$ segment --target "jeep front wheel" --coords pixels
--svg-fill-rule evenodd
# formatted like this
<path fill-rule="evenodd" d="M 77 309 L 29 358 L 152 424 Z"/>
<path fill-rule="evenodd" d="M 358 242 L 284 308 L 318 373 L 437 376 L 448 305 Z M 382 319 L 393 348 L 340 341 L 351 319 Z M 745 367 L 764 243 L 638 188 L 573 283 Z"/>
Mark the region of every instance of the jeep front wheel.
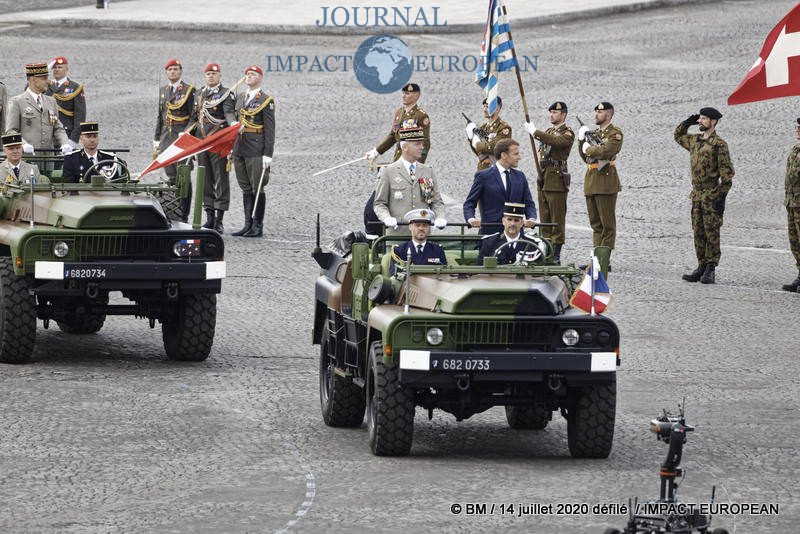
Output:
<path fill-rule="evenodd" d="M 581 458 L 607 458 L 611 451 L 614 433 L 616 402 L 616 383 L 586 386 L 578 390 L 574 405 L 568 414 L 568 444 L 571 456 Z"/>
<path fill-rule="evenodd" d="M 29 285 L 26 278 L 18 276 L 14 273 L 10 257 L 0 258 L 0 363 L 27 363 L 30 359 L 33 351 L 37 326 L 36 322 L 37 318 L 35 298 L 28 293 Z"/>
<path fill-rule="evenodd" d="M 550 417 L 550 412 L 540 405 L 515 405 L 515 406 L 505 406 L 506 417 L 509 427 L 513 429 L 526 430 L 540 430 L 545 428 L 548 424 Z"/>
<path fill-rule="evenodd" d="M 383 345 L 381 341 L 373 342 L 370 349 L 366 396 L 369 442 L 373 454 L 380 456 L 406 456 L 410 451 L 413 439 L 413 425 L 415 406 L 413 390 L 401 387 L 399 383 L 399 369 L 397 364 L 383 364 Z"/>
<path fill-rule="evenodd" d="M 215 334 L 216 312 L 216 294 L 198 294 L 196 295 L 185 295 L 179 298 L 177 306 L 169 311 L 167 315 L 162 321 L 162 338 L 166 353 L 170 360 L 203 362 L 209 356 Z"/>
<path fill-rule="evenodd" d="M 363 422 L 365 410 L 365 399 L 364 390 L 353 383 L 350 379 L 338 375 L 335 370 L 336 363 L 334 358 L 329 352 L 331 346 L 329 330 L 325 329 L 320 344 L 320 363 L 319 376 L 320 402 L 323 419 L 326 425 L 334 427 L 359 427 Z"/>

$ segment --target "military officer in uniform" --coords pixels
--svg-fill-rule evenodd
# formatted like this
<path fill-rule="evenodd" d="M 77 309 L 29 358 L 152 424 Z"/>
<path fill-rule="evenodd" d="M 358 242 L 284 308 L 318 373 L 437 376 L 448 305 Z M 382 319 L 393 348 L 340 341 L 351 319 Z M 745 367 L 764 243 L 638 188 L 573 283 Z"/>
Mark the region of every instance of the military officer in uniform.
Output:
<path fill-rule="evenodd" d="M 424 137 L 422 154 L 419 159 L 419 163 L 425 163 L 430 147 L 430 121 L 427 113 L 417 105 L 421 93 L 419 84 L 409 83 L 402 88 L 402 106 L 394 115 L 391 130 L 384 140 L 376 147 L 368 151 L 365 155 L 368 160 L 372 162 L 379 156 L 394 146 L 395 149 L 392 162 L 396 162 L 401 157 L 400 136 L 400 130 L 415 127 L 421 127 Z M 372 209 L 374 201 L 374 191 L 367 202 L 364 212 L 364 218 L 366 223 L 380 222 L 380 220 Z M 367 233 L 372 233 L 378 231 L 373 227 L 366 227 Z"/>
<path fill-rule="evenodd" d="M 470 122 L 465 129 L 471 150 L 478 156 L 477 170 L 479 171 L 491 167 L 496 161 L 494 154 L 494 148 L 498 141 L 504 138 L 511 138 L 512 128 L 504 121 L 499 117 L 502 106 L 502 99 L 497 96 L 497 107 L 494 113 L 490 115 L 488 109 L 488 104 L 486 99 L 483 100 L 483 112 L 487 121 L 481 125 L 480 130 L 486 133 L 486 139 L 482 139 L 476 132 L 476 127 L 475 123 Z"/>
<path fill-rule="evenodd" d="M 58 117 L 58 108 L 54 98 L 45 94 L 48 86 L 48 69 L 45 63 L 26 64 L 26 74 L 28 81 L 28 87 L 22 94 L 12 97 L 8 105 L 6 120 L 6 132 L 22 133 L 22 146 L 25 153 L 33 154 L 36 149 L 52 150 L 58 146 L 64 155 L 71 152 L 72 148 L 64 128 Z"/>
<path fill-rule="evenodd" d="M 595 122 L 598 128 L 590 133 L 588 126 L 583 126 L 579 129 L 578 138 L 580 142 L 578 146 L 580 155 L 587 167 L 584 184 L 584 192 L 590 224 L 593 231 L 593 246 L 606 246 L 613 250 L 615 246 L 616 230 L 616 217 L 615 212 L 617 196 L 621 186 L 614 160 L 622 147 L 623 137 L 622 130 L 611 123 L 614 113 L 614 106 L 608 102 L 601 102 L 595 108 Z M 600 142 L 594 146 L 588 141 L 593 137 Z"/>
<path fill-rule="evenodd" d="M 442 214 L 444 207 L 440 189 L 432 168 L 421 163 L 419 159 L 424 149 L 424 132 L 421 126 L 400 129 L 399 134 L 401 141 L 401 158 L 384 168 L 375 190 L 373 207 L 376 215 L 386 226 L 388 234 L 405 233 L 405 229 L 399 231 L 397 221 L 406 213 L 415 209 L 427 209 Z M 446 227 L 446 220 L 440 217 L 433 222 L 439 229 Z"/>
<path fill-rule="evenodd" d="M 245 69 L 245 80 L 248 90 L 238 95 L 235 102 L 235 117 L 243 126 L 232 151 L 237 180 L 243 194 L 245 223 L 243 228 L 231 235 L 247 237 L 259 237 L 263 235 L 263 222 L 266 198 L 263 188 L 268 182 L 274 148 L 275 134 L 275 100 L 261 89 L 263 73 L 260 67 L 253 65 Z M 251 216 L 255 205 L 255 217 Z"/>
<path fill-rule="evenodd" d="M 715 270 L 720 258 L 720 230 L 722 225 L 726 196 L 732 185 L 734 169 L 726 142 L 716 134 L 715 127 L 723 115 L 713 107 L 703 107 L 698 114 L 692 115 L 677 126 L 674 135 L 675 141 L 689 152 L 692 180 L 692 190 L 689 196 L 692 202 L 691 215 L 696 256 L 698 261 L 698 266 L 692 273 L 684 274 L 682 278 L 687 281 L 711 284 L 715 282 Z M 701 134 L 688 134 L 688 128 L 699 123 Z"/>
<path fill-rule="evenodd" d="M 431 226 L 437 217 L 434 211 L 427 209 L 415 209 L 406 213 L 403 218 L 408 224 L 412 239 L 404 243 L 392 246 L 390 272 L 394 274 L 397 260 L 406 261 L 410 251 L 411 265 L 425 265 L 444 266 L 448 264 L 443 246 L 427 241 Z"/>
<path fill-rule="evenodd" d="M 788 284 L 782 286 L 782 290 L 800 293 L 800 142 L 792 148 L 787 161 L 785 184 L 785 204 L 787 212 L 790 248 L 794 257 L 798 271 L 798 277 Z M 796 137 L 800 141 L 800 118 L 798 118 L 795 125 Z"/>
<path fill-rule="evenodd" d="M 168 148 L 190 126 L 190 122 L 194 120 L 195 102 L 195 87 L 181 80 L 182 66 L 179 60 L 173 59 L 166 63 L 165 70 L 169 83 L 162 87 L 159 92 L 158 113 L 154 139 L 154 157 Z M 181 201 L 181 217 L 186 223 L 189 214 L 192 191 L 190 183 L 188 196 Z M 177 164 L 171 164 L 164 168 L 170 182 L 174 185 L 177 175 Z"/>
<path fill-rule="evenodd" d="M 503 231 L 487 235 L 481 240 L 477 264 L 482 266 L 484 257 L 495 255 L 496 251 L 506 243 L 510 242 L 514 243 L 503 248 L 498 255 L 498 265 L 516 263 L 517 253 L 527 250 L 532 245 L 525 243 L 516 243 L 521 236 L 525 213 L 525 205 L 521 203 L 505 202 L 502 221 Z"/>
<path fill-rule="evenodd" d="M 98 162 L 118 159 L 114 153 L 98 150 L 99 140 L 99 122 L 82 122 L 79 127 L 81 132 L 79 139 L 84 148 L 76 150 L 65 157 L 62 175 L 67 182 L 80 183 L 88 181 L 84 173 L 94 166 L 93 174 L 104 176 L 108 181 L 120 175 L 120 167 L 114 163 L 108 163 L 101 166 L 95 166 Z"/>
<path fill-rule="evenodd" d="M 23 161 L 21 159 L 23 152 L 23 144 L 22 135 L 18 133 L 10 133 L 2 136 L 2 142 L 3 148 L 6 158 L 0 165 L 0 180 L 4 183 L 22 184 L 29 183 L 32 175 L 35 183 L 48 183 L 47 178 L 41 177 L 37 166 Z"/>
<path fill-rule="evenodd" d="M 554 261 L 560 264 L 560 255 L 565 239 L 565 224 L 570 178 L 567 162 L 575 136 L 571 128 L 565 124 L 568 109 L 566 103 L 558 101 L 549 106 L 551 127 L 545 131 L 537 130 L 532 123 L 526 123 L 526 131 L 540 142 L 540 154 L 543 179 L 537 180 L 540 215 L 540 221 L 546 223 L 557 223 L 557 227 L 542 227 L 542 236 L 551 238 L 554 246 Z"/>
<path fill-rule="evenodd" d="M 218 63 L 209 63 L 205 68 L 204 73 L 206 84 L 199 93 L 196 113 L 198 122 L 195 134 L 199 138 L 204 138 L 214 134 L 221 129 L 235 122 L 235 93 L 221 85 L 221 72 Z M 205 228 L 212 228 L 221 233 L 224 233 L 223 220 L 224 213 L 229 209 L 230 197 L 228 159 L 210 151 L 204 151 L 197 155 L 198 164 L 206 168 L 203 202 L 206 218 Z"/>
<path fill-rule="evenodd" d="M 54 79 L 50 83 L 45 94 L 55 97 L 58 107 L 59 117 L 74 148 L 77 146 L 81 132 L 80 124 L 86 121 L 86 107 L 84 90 L 82 85 L 66 77 L 69 69 L 66 57 L 58 57 L 53 60 L 52 72 Z"/>

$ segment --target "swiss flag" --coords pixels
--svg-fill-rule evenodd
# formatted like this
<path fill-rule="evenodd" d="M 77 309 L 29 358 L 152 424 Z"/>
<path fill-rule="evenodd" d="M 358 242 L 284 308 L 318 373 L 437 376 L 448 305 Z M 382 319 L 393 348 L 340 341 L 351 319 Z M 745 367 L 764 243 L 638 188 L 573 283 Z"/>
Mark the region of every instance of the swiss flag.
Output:
<path fill-rule="evenodd" d="M 757 60 L 744 79 L 728 99 L 728 105 L 745 103 L 782 97 L 800 95 L 800 2 L 771 30 Z"/>
<path fill-rule="evenodd" d="M 229 126 L 221 129 L 209 137 L 202 139 L 197 138 L 188 133 L 182 135 L 159 155 L 139 176 L 185 159 L 207 150 L 218 154 L 223 157 L 231 152 L 238 133 L 241 127 L 240 123 L 236 122 Z"/>

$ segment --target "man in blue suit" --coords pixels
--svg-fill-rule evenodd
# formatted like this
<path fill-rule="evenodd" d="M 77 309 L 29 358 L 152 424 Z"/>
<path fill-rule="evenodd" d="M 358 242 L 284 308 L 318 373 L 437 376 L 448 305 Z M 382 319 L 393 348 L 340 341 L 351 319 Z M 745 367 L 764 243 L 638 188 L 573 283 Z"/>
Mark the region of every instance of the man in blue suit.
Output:
<path fill-rule="evenodd" d="M 525 205 L 525 216 L 524 227 L 531 228 L 535 226 L 537 212 L 525 174 L 516 169 L 521 158 L 518 142 L 512 139 L 502 139 L 495 146 L 494 152 L 498 163 L 487 169 L 476 172 L 471 189 L 463 205 L 463 211 L 466 222 L 473 227 L 480 227 L 480 234 L 491 234 L 496 232 L 502 227 L 501 222 L 506 202 L 519 203 Z M 479 220 L 475 212 L 479 204 L 481 215 Z"/>
<path fill-rule="evenodd" d="M 430 227 L 436 217 L 432 210 L 424 209 L 415 209 L 406 213 L 404 218 L 408 223 L 412 236 L 411 240 L 393 247 L 390 271 L 393 275 L 395 271 L 395 258 L 406 261 L 409 251 L 411 251 L 411 261 L 413 265 L 448 265 L 443 247 L 434 243 L 427 242 L 427 237 L 430 231 Z"/>

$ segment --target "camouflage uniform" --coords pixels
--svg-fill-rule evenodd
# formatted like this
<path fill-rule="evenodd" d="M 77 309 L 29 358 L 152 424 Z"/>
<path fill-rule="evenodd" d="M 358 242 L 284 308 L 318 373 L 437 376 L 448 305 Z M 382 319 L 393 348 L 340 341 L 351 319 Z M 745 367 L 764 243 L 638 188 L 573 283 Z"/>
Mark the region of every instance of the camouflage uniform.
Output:
<path fill-rule="evenodd" d="M 538 196 L 541 222 L 556 223 L 557 227 L 542 227 L 542 236 L 551 238 L 554 244 L 565 244 L 565 222 L 567 205 L 568 185 L 562 178 L 562 173 L 568 173 L 567 160 L 576 135 L 571 128 L 563 123 L 557 127 L 550 127 L 546 131 L 536 130 L 534 136 L 540 143 L 539 149 L 543 173 L 543 181 L 538 182 Z"/>
<path fill-rule="evenodd" d="M 793 148 L 788 158 L 787 162 L 785 184 L 785 199 L 784 203 L 787 209 L 788 227 L 788 233 L 791 250 L 796 262 L 798 271 L 800 271 L 800 144 L 796 144 Z"/>
<path fill-rule="evenodd" d="M 692 189 L 690 196 L 692 203 L 691 214 L 696 256 L 699 264 L 718 265 L 720 257 L 720 230 L 722 225 L 724 205 L 715 208 L 714 203 L 724 203 L 724 199 L 731 187 L 734 170 L 729 154 L 727 143 L 714 132 L 708 139 L 704 139 L 702 134 L 687 134 L 688 125 L 681 123 L 675 130 L 674 137 L 676 142 L 690 152 L 692 180 Z"/>
<path fill-rule="evenodd" d="M 407 111 L 403 106 L 395 113 L 391 131 L 387 136 L 376 148 L 379 154 L 383 154 L 393 146 L 395 146 L 393 161 L 397 161 L 401 157 L 399 130 L 419 126 L 423 128 L 424 140 L 424 146 L 422 154 L 418 161 L 424 164 L 430 148 L 430 122 L 427 113 L 415 104 Z"/>
<path fill-rule="evenodd" d="M 581 143 L 579 143 L 579 154 L 587 165 L 584 186 L 584 192 L 590 224 L 593 230 L 593 246 L 606 246 L 614 250 L 616 233 L 616 221 L 615 212 L 617 193 L 622 190 L 615 164 L 615 157 L 621 149 L 623 141 L 622 130 L 610 123 L 603 131 L 599 129 L 595 131 L 604 141 L 601 146 L 589 146 L 584 154 Z"/>
<path fill-rule="evenodd" d="M 478 171 L 486 169 L 497 163 L 494 154 L 494 148 L 498 141 L 504 138 L 511 138 L 512 134 L 512 128 L 505 122 L 499 118 L 485 123 L 479 127 L 488 134 L 488 142 L 480 141 L 474 147 L 470 142 L 470 148 L 479 158 L 477 168 Z"/>

